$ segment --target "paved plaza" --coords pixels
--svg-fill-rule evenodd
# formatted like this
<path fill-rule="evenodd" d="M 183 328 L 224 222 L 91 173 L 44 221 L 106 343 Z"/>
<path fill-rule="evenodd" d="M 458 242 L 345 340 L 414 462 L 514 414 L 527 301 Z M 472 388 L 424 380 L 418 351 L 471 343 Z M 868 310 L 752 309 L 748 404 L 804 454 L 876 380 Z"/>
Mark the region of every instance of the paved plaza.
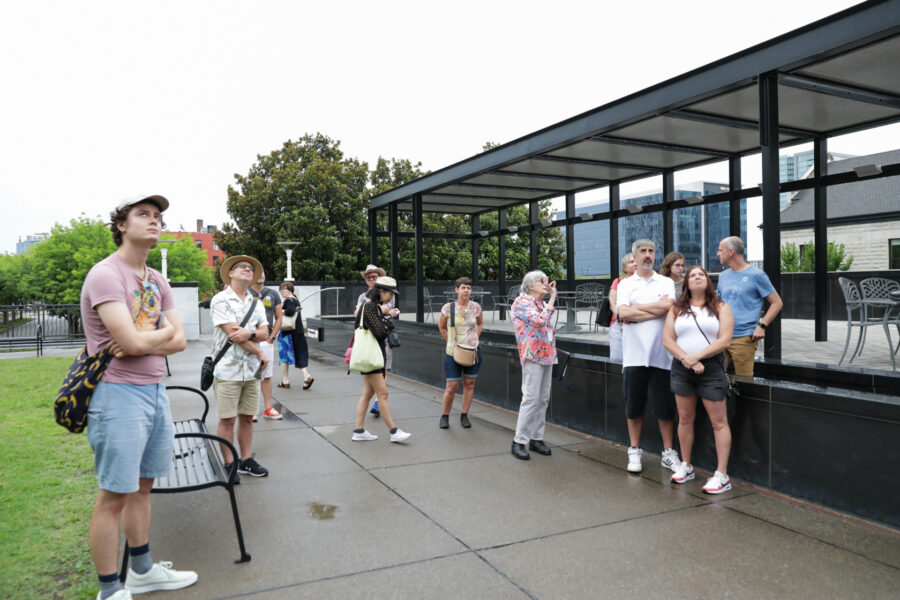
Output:
<path fill-rule="evenodd" d="M 699 491 L 708 473 L 681 487 L 671 484 L 656 455 L 645 455 L 645 471 L 636 477 L 625 472 L 625 448 L 550 425 L 545 438 L 554 455 L 519 462 L 509 454 L 516 414 L 476 401 L 472 408 L 472 429 L 459 428 L 457 401 L 449 430 L 438 430 L 441 390 L 396 376 L 388 377 L 391 407 L 397 424 L 414 435 L 406 445 L 390 444 L 385 425 L 369 417 L 366 426 L 380 438 L 373 442 L 350 442 L 355 407 L 361 388 L 360 376 L 348 373 L 341 358 L 313 351 L 310 369 L 316 380 L 310 391 L 276 389 L 276 401 L 288 418 L 256 424 L 254 446 L 257 460 L 272 472 L 264 480 L 245 477 L 236 491 L 251 563 L 233 564 L 239 553 L 226 492 L 221 489 L 152 497 L 154 508 L 151 540 L 154 556 L 199 572 L 199 583 L 180 592 L 145 595 L 149 598 L 561 598 L 895 598 L 900 582 L 900 531 L 832 512 L 737 481 L 733 491 L 713 498 Z M 172 358 L 169 384 L 196 385 L 205 342 L 190 342 L 187 351 Z M 188 398 L 171 394 L 175 417 L 193 415 Z M 208 417 L 208 428 L 215 430 L 215 416 Z"/>

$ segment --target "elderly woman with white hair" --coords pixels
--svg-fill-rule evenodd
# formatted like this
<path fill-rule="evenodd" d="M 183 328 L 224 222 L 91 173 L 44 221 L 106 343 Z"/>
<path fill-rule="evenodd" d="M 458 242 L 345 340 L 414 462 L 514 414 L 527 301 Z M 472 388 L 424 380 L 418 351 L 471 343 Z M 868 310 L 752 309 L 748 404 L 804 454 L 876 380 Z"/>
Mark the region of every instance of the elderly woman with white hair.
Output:
<path fill-rule="evenodd" d="M 551 450 L 543 442 L 547 409 L 549 402 L 553 365 L 558 362 L 552 318 L 556 310 L 554 306 L 557 295 L 556 281 L 549 282 L 546 274 L 541 271 L 531 271 L 524 276 L 521 286 L 521 293 L 513 303 L 511 309 L 522 370 L 522 396 L 512 448 L 512 453 L 517 459 L 528 460 L 530 456 L 525 446 L 542 455 L 551 455 Z M 543 298 L 549 294 L 549 300 L 544 303 Z"/>

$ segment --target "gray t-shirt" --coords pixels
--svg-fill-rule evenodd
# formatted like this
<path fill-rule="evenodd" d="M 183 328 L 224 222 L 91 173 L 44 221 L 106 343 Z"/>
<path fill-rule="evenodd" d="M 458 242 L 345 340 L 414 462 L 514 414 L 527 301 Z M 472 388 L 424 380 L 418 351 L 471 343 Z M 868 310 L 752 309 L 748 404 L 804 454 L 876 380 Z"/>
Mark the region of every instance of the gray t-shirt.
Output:
<path fill-rule="evenodd" d="M 250 294 L 259 299 L 264 308 L 270 333 L 274 326 L 274 309 L 282 303 L 280 294 L 274 290 L 265 286 L 261 292 L 257 292 L 252 288 L 249 289 Z"/>

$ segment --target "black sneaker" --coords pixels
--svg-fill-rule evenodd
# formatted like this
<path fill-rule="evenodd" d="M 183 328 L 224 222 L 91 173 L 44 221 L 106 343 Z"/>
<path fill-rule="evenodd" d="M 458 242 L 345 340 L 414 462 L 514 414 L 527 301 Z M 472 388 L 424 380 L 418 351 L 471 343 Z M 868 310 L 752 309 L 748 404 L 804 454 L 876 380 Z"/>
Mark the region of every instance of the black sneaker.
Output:
<path fill-rule="evenodd" d="M 467 414 L 461 414 L 460 419 L 460 423 L 463 428 L 468 428 L 472 427 L 470 422 Z"/>
<path fill-rule="evenodd" d="M 240 476 L 236 470 L 233 476 L 230 483 L 237 485 L 241 483 Z M 230 473 L 232 468 L 233 463 L 224 463 L 224 470 L 226 475 Z"/>
<path fill-rule="evenodd" d="M 449 427 L 449 416 L 447 415 L 443 415 L 440 417 L 439 428 L 444 429 L 448 429 Z"/>
<path fill-rule="evenodd" d="M 256 477 L 264 477 L 269 474 L 268 470 L 257 463 L 253 457 L 241 461 L 238 469 L 238 473 L 250 475 Z"/>
<path fill-rule="evenodd" d="M 374 408 L 371 408 L 369 412 L 377 418 L 380 417 L 380 412 L 377 408 L 373 407 Z"/>

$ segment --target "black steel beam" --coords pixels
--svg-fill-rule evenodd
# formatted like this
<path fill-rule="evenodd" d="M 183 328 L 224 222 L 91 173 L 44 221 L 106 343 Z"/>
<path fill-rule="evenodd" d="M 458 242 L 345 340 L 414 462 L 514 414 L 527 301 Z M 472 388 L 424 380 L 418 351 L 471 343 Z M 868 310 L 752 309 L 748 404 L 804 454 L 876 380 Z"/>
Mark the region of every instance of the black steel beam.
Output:
<path fill-rule="evenodd" d="M 475 194 L 459 194 L 444 192 L 428 192 L 427 197 L 458 199 L 477 199 L 489 202 L 500 202 L 496 206 L 503 204 L 514 203 L 524 203 L 530 201 L 531 198 L 505 198 L 494 196 Z M 460 202 L 460 205 L 466 205 L 470 203 Z M 472 205 L 482 205 L 480 204 L 471 203 Z M 453 202 L 447 202 L 449 205 Z"/>
<path fill-rule="evenodd" d="M 498 225 L 500 232 L 498 239 L 498 275 L 499 297 L 502 299 L 506 298 L 507 291 L 506 286 L 506 236 L 504 231 L 508 225 L 507 222 L 507 213 L 505 209 L 498 210 Z M 501 307 L 499 315 L 500 319 L 504 320 L 506 315 L 505 310 Z"/>
<path fill-rule="evenodd" d="M 610 255 L 610 274 L 614 280 L 620 272 L 621 260 L 619 245 L 618 222 L 618 218 L 609 218 L 609 225 Z M 620 209 L 620 189 L 618 184 L 612 184 L 609 188 L 609 208 L 610 214 L 616 214 Z"/>
<path fill-rule="evenodd" d="M 480 228 L 480 217 L 476 215 L 471 216 L 472 232 L 472 245 L 471 249 L 472 257 L 472 278 L 474 284 L 479 280 L 479 266 L 480 244 L 480 236 L 479 232 Z"/>
<path fill-rule="evenodd" d="M 591 159 L 573 158 L 548 155 L 534 156 L 531 160 L 540 161 L 549 161 L 579 165 L 595 167 L 619 168 L 633 170 L 644 171 L 650 173 L 662 173 L 664 169 L 657 167 L 644 165 L 607 161 L 600 161 Z"/>
<path fill-rule="evenodd" d="M 603 135 L 591 137 L 594 140 L 614 144 L 631 146 L 657 150 L 705 155 L 725 159 L 729 157 L 729 153 L 691 146 L 652 142 L 641 140 Z"/>
<path fill-rule="evenodd" d="M 662 191 L 663 199 L 663 256 L 668 253 L 674 251 L 674 240 L 673 213 L 672 204 L 675 199 L 674 172 L 668 172 L 663 174 L 662 178 L 663 182 Z"/>
<path fill-rule="evenodd" d="M 900 96 L 883 92 L 870 90 L 863 88 L 802 75 L 780 75 L 779 83 L 786 86 L 813 92 L 835 96 L 861 102 L 875 104 L 900 109 Z"/>
<path fill-rule="evenodd" d="M 415 291 L 416 313 L 416 322 L 424 323 L 424 248 L 423 227 L 423 213 L 422 206 L 423 202 L 421 194 L 416 194 L 413 198 L 413 215 L 415 238 Z"/>
<path fill-rule="evenodd" d="M 780 228 L 779 167 L 778 84 L 777 73 L 771 72 L 760 75 L 759 82 L 759 109 L 760 119 L 759 132 L 762 151 L 762 199 L 763 221 L 763 267 L 776 291 L 781 292 Z M 781 319 L 777 318 L 767 327 L 764 342 L 765 358 L 781 359 Z"/>
<path fill-rule="evenodd" d="M 741 224 L 741 198 L 736 197 L 729 200 L 729 235 L 735 237 L 742 237 Z M 741 157 L 734 156 L 729 158 L 729 190 L 733 192 L 740 190 L 742 185 L 741 162 Z"/>
<path fill-rule="evenodd" d="M 664 114 L 664 116 L 722 126 L 741 129 L 757 131 L 762 127 L 761 123 L 750 120 L 742 119 L 687 110 L 682 109 L 669 112 Z M 778 130 L 779 134 L 787 135 L 805 139 L 810 139 L 820 134 L 816 132 L 789 127 L 780 126 Z"/>
<path fill-rule="evenodd" d="M 827 169 L 827 139 L 820 137 L 814 140 L 814 178 L 816 182 L 814 189 L 814 212 L 815 276 L 814 284 L 815 294 L 815 341 L 827 341 L 827 330 L 828 308 L 827 298 L 828 286 L 827 275 L 828 271 L 827 258 L 827 189 L 821 183 Z"/>
<path fill-rule="evenodd" d="M 388 215 L 390 238 L 390 273 L 392 277 L 399 278 L 399 222 L 397 204 L 390 204 L 388 210 Z"/>
<path fill-rule="evenodd" d="M 607 180 L 596 178 L 568 176 L 514 171 L 501 169 L 493 172 L 493 174 L 507 176 L 534 178 L 539 178 L 562 181 L 581 181 L 593 183 L 606 183 Z M 547 190 L 550 191 L 557 191 L 557 193 L 565 193 L 566 190 Z"/>
<path fill-rule="evenodd" d="M 375 264 L 377 259 L 377 209 L 368 209 L 368 224 L 369 240 L 370 264 Z"/>
<path fill-rule="evenodd" d="M 461 182 L 453 185 L 464 187 L 481 187 L 485 188 L 537 193 L 545 193 L 554 191 L 554 188 L 533 188 L 516 186 L 481 183 Z"/>
<path fill-rule="evenodd" d="M 575 193 L 571 192 L 566 194 L 565 200 L 566 214 L 567 220 L 569 224 L 566 227 L 566 270 L 567 290 L 574 290 L 575 272 L 574 225 L 571 220 L 575 215 Z"/>
<path fill-rule="evenodd" d="M 530 270 L 536 270 L 538 267 L 537 252 L 538 254 L 537 233 L 537 226 L 539 222 L 539 203 L 534 201 L 529 204 L 529 219 L 530 223 L 529 240 L 529 249 L 530 263 L 529 261 Z"/>

